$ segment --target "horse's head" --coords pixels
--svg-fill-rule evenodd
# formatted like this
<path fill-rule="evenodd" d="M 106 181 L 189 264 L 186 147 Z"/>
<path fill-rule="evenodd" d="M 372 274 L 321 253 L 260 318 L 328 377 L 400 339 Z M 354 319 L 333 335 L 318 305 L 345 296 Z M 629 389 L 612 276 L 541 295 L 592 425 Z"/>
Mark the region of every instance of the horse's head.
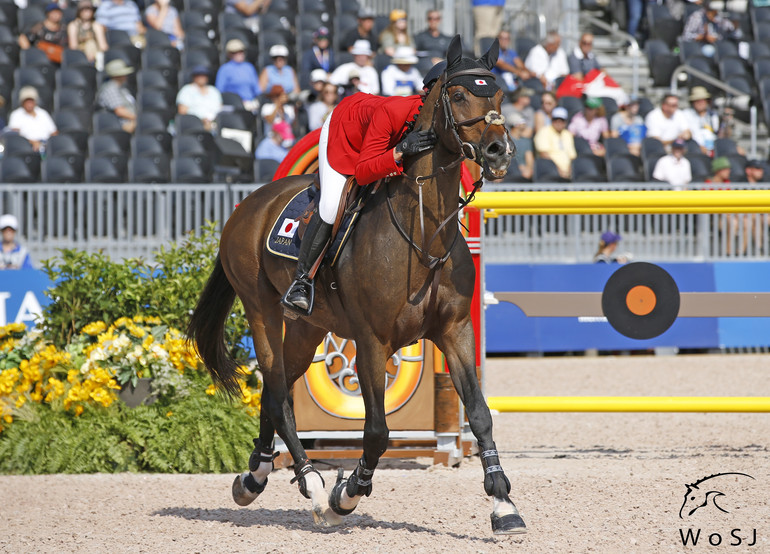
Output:
<path fill-rule="evenodd" d="M 463 57 L 460 35 L 456 35 L 448 46 L 446 67 L 429 92 L 424 105 L 433 105 L 433 125 L 440 142 L 447 149 L 474 161 L 481 166 L 486 179 L 498 179 L 505 175 L 515 151 L 513 142 L 508 134 L 504 118 L 500 112 L 503 93 L 490 69 L 495 65 L 499 52 L 499 46 L 496 40 L 485 54 L 479 59 Z"/>

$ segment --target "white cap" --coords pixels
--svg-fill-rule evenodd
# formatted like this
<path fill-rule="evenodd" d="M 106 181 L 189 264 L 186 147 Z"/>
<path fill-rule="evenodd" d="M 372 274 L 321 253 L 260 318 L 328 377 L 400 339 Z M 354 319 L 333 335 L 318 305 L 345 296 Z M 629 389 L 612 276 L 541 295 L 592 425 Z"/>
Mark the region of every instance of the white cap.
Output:
<path fill-rule="evenodd" d="M 391 61 L 394 64 L 416 64 L 418 60 L 413 47 L 407 46 L 399 46 L 395 49 L 393 57 Z"/>
<path fill-rule="evenodd" d="M 276 44 L 271 46 L 269 50 L 269 57 L 277 57 L 279 56 L 284 57 L 289 57 L 289 50 L 285 45 L 281 44 Z"/>
<path fill-rule="evenodd" d="M 311 71 L 310 76 L 310 83 L 321 81 L 327 82 L 328 78 L 328 73 L 323 69 L 318 68 Z"/>
<path fill-rule="evenodd" d="M 353 55 L 362 55 L 371 56 L 373 52 L 369 41 L 364 39 L 356 40 L 353 46 L 349 52 Z"/>
<path fill-rule="evenodd" d="M 4 229 L 8 227 L 12 228 L 14 231 L 18 231 L 18 219 L 13 215 L 9 214 L 5 214 L 0 217 L 0 230 Z"/>

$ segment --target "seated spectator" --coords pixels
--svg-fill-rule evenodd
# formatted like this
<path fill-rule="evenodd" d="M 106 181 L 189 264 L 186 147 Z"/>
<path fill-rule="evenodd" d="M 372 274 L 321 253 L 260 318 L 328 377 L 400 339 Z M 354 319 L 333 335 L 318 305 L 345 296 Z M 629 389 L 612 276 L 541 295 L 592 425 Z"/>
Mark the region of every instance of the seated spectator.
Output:
<path fill-rule="evenodd" d="M 550 31 L 542 43 L 535 45 L 528 54 L 525 63 L 526 68 L 533 75 L 540 80 L 543 86 L 549 90 L 554 87 L 556 80 L 569 74 L 569 66 L 566 53 L 561 47 L 561 38 L 558 32 L 554 31 Z"/>
<path fill-rule="evenodd" d="M 593 69 L 601 70 L 601 67 L 593 51 L 593 46 L 594 36 L 590 33 L 583 33 L 578 44 L 568 58 L 569 69 L 569 73 L 574 77 L 581 80 Z"/>
<path fill-rule="evenodd" d="M 19 36 L 18 42 L 21 49 L 25 50 L 34 46 L 44 51 L 51 62 L 57 64 L 61 63 L 63 49 L 68 45 L 66 27 L 62 24 L 63 18 L 63 14 L 62 10 L 57 3 L 53 2 L 46 6 L 45 11 L 45 19 L 42 21 L 33 25 L 27 32 L 22 32 Z"/>
<path fill-rule="evenodd" d="M 622 239 L 621 235 L 615 233 L 611 231 L 606 231 L 601 236 L 599 243 L 598 249 L 593 259 L 594 263 L 602 263 L 607 264 L 618 263 L 622 264 L 628 261 L 627 255 L 617 255 L 615 252 L 619 244 Z"/>
<path fill-rule="evenodd" d="M 517 112 L 505 120 L 510 122 L 509 133 L 516 147 L 515 161 L 518 165 L 521 175 L 526 179 L 532 179 L 534 171 L 534 162 L 533 141 L 531 137 L 532 129 L 528 125 L 525 119 Z"/>
<path fill-rule="evenodd" d="M 731 162 L 728 157 L 723 156 L 712 159 L 711 168 L 712 176 L 705 182 L 712 183 L 730 183 Z"/>
<path fill-rule="evenodd" d="M 320 69 L 327 73 L 331 71 L 336 67 L 334 50 L 331 47 L 330 33 L 328 28 L 321 27 L 313 33 L 313 44 L 310 49 L 306 50 L 302 55 L 300 75 L 302 83 L 306 83 L 313 71 Z"/>
<path fill-rule="evenodd" d="M 245 45 L 240 39 L 232 39 L 227 42 L 225 47 L 229 60 L 219 68 L 216 78 L 215 85 L 220 92 L 231 92 L 240 96 L 247 110 L 256 111 L 259 107 L 258 98 L 262 92 L 255 67 L 250 63 L 246 61 Z"/>
<path fill-rule="evenodd" d="M 390 64 L 381 73 L 382 95 L 387 96 L 406 96 L 417 94 L 423 90 L 423 78 L 420 73 L 414 66 L 418 59 L 413 48 L 406 46 L 398 46 Z"/>
<path fill-rule="evenodd" d="M 324 83 L 321 93 L 317 100 L 308 106 L 307 110 L 308 114 L 308 126 L 311 131 L 321 127 L 326 119 L 337 104 L 339 98 L 337 86 L 330 83 Z"/>
<path fill-rule="evenodd" d="M 520 117 L 526 122 L 526 127 L 521 131 L 523 137 L 530 138 L 534 135 L 535 116 L 535 112 L 531 105 L 531 98 L 534 93 L 532 89 L 525 87 L 519 87 L 511 94 L 512 102 L 503 104 L 501 110 L 507 121 L 516 116 Z"/>
<path fill-rule="evenodd" d="M 408 46 L 414 49 L 414 40 L 408 29 L 407 20 L 407 13 L 402 9 L 395 9 L 390 12 L 390 24 L 379 34 L 379 47 L 378 51 L 392 57 L 395 55 L 396 48 L 400 46 Z"/>
<path fill-rule="evenodd" d="M 360 88 L 361 82 L 359 69 L 351 68 L 348 77 L 348 82 L 339 86 L 339 99 L 341 100 L 358 92 L 361 92 Z"/>
<path fill-rule="evenodd" d="M 441 32 L 440 28 L 442 16 L 440 10 L 429 10 L 427 13 L 427 28 L 415 35 L 414 39 L 416 52 L 418 57 L 444 57 L 452 37 Z"/>
<path fill-rule="evenodd" d="M 671 146 L 671 153 L 660 158 L 656 164 L 652 176 L 655 180 L 666 182 L 670 184 L 673 190 L 684 190 L 688 184 L 692 181 L 691 165 L 688 159 L 684 157 L 686 149 L 685 141 L 681 139 L 676 139 Z"/>
<path fill-rule="evenodd" d="M 395 9 L 390 12 L 390 24 L 379 34 L 380 44 L 379 52 L 392 57 L 396 54 L 396 49 L 400 46 L 409 46 L 414 48 L 414 40 L 409 32 L 406 19 L 406 11 L 399 9 Z"/>
<path fill-rule="evenodd" d="M 717 9 L 712 6 L 710 0 L 705 0 L 700 4 L 702 8 L 693 12 L 687 19 L 681 36 L 683 40 L 701 43 L 701 51 L 704 56 L 713 57 L 716 51 L 714 44 L 720 40 L 730 38 L 738 39 L 741 35 L 740 30 L 733 22 L 720 15 Z"/>
<path fill-rule="evenodd" d="M 265 135 L 269 134 L 271 128 L 275 123 L 282 122 L 286 122 L 291 126 L 294 124 L 296 117 L 295 107 L 289 103 L 289 99 L 288 95 L 281 85 L 273 85 L 268 94 L 268 101 L 264 103 L 261 108 L 261 116 L 264 121 L 264 131 Z"/>
<path fill-rule="evenodd" d="M 165 33 L 169 38 L 172 45 L 180 49 L 183 48 L 185 35 L 177 9 L 171 4 L 170 0 L 157 0 L 146 9 L 144 14 L 148 25 L 154 29 Z"/>
<path fill-rule="evenodd" d="M 308 106 L 320 99 L 324 85 L 328 82 L 329 76 L 327 72 L 322 69 L 315 69 L 310 74 L 310 87 L 301 91 L 299 95 L 299 101 L 303 104 Z"/>
<path fill-rule="evenodd" d="M 377 36 L 374 32 L 374 21 L 375 13 L 369 9 L 362 7 L 359 11 L 357 17 L 357 27 L 349 31 L 343 36 L 339 46 L 343 50 L 351 52 L 357 41 L 364 40 L 368 41 L 370 48 L 376 50 L 379 46 L 379 41 Z"/>
<path fill-rule="evenodd" d="M 194 115 L 202 121 L 205 129 L 211 132 L 216 115 L 222 110 L 222 98 L 218 89 L 209 84 L 209 67 L 200 65 L 193 68 L 191 73 L 192 81 L 181 88 L 176 98 L 177 109 L 179 114 L 189 114 Z"/>
<path fill-rule="evenodd" d="M 57 128 L 49 113 L 37 105 L 39 98 L 37 90 L 31 86 L 25 86 L 20 89 L 19 96 L 20 107 L 11 112 L 8 123 L 8 128 L 12 131 L 16 132 L 31 143 L 35 151 L 40 151 L 50 137 L 57 134 Z"/>
<path fill-rule="evenodd" d="M 669 147 L 676 139 L 689 140 L 691 136 L 687 119 L 679 108 L 679 100 L 677 96 L 673 94 L 666 94 L 663 98 L 660 106 L 650 111 L 645 118 L 645 124 L 647 128 L 647 136 L 655 138 L 662 142 L 665 146 Z"/>
<path fill-rule="evenodd" d="M 26 248 L 17 241 L 16 237 L 19 227 L 18 219 L 13 215 L 9 214 L 5 214 L 0 217 L 0 231 L 2 234 L 2 244 L 0 270 L 11 269 L 34 269 L 29 252 Z"/>
<path fill-rule="evenodd" d="M 282 87 L 287 94 L 292 95 L 299 92 L 300 88 L 295 70 L 287 64 L 289 53 L 288 48 L 282 44 L 275 44 L 269 48 L 269 54 L 272 60 L 272 63 L 263 68 L 259 76 L 259 86 L 261 90 L 268 91 L 277 85 Z"/>
<path fill-rule="evenodd" d="M 747 182 L 754 184 L 766 182 L 764 165 L 758 160 L 751 159 L 747 161 L 744 169 Z"/>
<path fill-rule="evenodd" d="M 601 141 L 610 137 L 609 125 L 604 115 L 605 111 L 601 98 L 587 97 L 584 100 L 584 109 L 573 116 L 568 128 L 572 135 L 584 138 L 589 144 L 594 155 L 599 156 L 604 156 L 606 152 L 604 146 Z"/>
<path fill-rule="evenodd" d="M 354 70 L 359 82 L 356 86 L 357 90 L 372 94 L 380 94 L 379 74 L 372 64 L 372 57 L 373 53 L 369 42 L 365 40 L 358 40 L 350 51 L 353 56 L 353 61 L 340 65 L 331 75 L 329 79 L 331 83 L 341 86 L 351 86 L 353 78 L 350 73 Z"/>
<path fill-rule="evenodd" d="M 129 133 L 133 133 L 136 127 L 137 113 L 136 100 L 127 87 L 128 76 L 134 73 L 134 68 L 126 64 L 124 60 L 119 58 L 106 63 L 105 72 L 110 79 L 102 84 L 96 95 L 96 103 L 99 108 L 115 113 L 120 119 L 123 130 Z"/>
<path fill-rule="evenodd" d="M 571 163 L 577 156 L 574 144 L 574 136 L 565 128 L 568 115 L 566 108 L 558 106 L 553 109 L 551 117 L 551 124 L 538 130 L 534 137 L 534 145 L 539 157 L 552 160 L 556 166 L 561 177 L 565 179 L 571 179 Z"/>
<path fill-rule="evenodd" d="M 266 137 L 259 142 L 255 151 L 255 159 L 267 159 L 282 162 L 288 153 L 294 141 L 294 136 L 288 123 L 284 122 L 276 122 L 271 126 L 270 131 Z"/>
<path fill-rule="evenodd" d="M 496 75 L 500 77 L 505 84 L 508 91 L 514 91 L 520 86 L 521 82 L 529 79 L 533 76 L 526 67 L 516 51 L 511 45 L 511 35 L 509 31 L 502 30 L 498 35 L 498 39 L 500 47 L 500 52 L 495 67 L 492 68 L 492 72 Z"/>
<path fill-rule="evenodd" d="M 557 107 L 558 104 L 555 93 L 548 91 L 542 93 L 541 98 L 541 108 L 535 112 L 534 121 L 534 130 L 535 134 L 540 129 L 551 125 L 551 114 L 553 109 Z"/>
<path fill-rule="evenodd" d="M 96 20 L 108 30 L 118 30 L 125 31 L 131 38 L 133 44 L 142 49 L 146 43 L 145 34 L 146 30 L 142 22 L 140 11 L 135 3 L 131 0 L 103 0 L 97 9 Z"/>
<path fill-rule="evenodd" d="M 699 146 L 702 152 L 707 155 L 713 156 L 715 142 L 719 135 L 721 125 L 719 116 L 716 111 L 712 109 L 710 101 L 711 95 L 705 87 L 701 86 L 695 86 L 690 91 L 689 99 L 691 107 L 683 111 L 688 122 L 688 126 L 693 139 Z"/>
<path fill-rule="evenodd" d="M 610 122 L 610 128 L 611 136 L 623 138 L 627 145 L 630 153 L 636 156 L 641 156 L 641 144 L 646 135 L 646 127 L 644 123 L 644 119 L 639 114 L 640 103 L 638 97 L 631 97 L 628 103 L 621 106 L 618 112 L 614 114 Z"/>
<path fill-rule="evenodd" d="M 272 0 L 224 0 L 225 11 L 228 13 L 234 13 L 243 17 L 243 25 L 255 32 L 259 29 L 259 16 L 267 11 Z"/>
<path fill-rule="evenodd" d="M 81 50 L 85 55 L 89 62 L 95 63 L 98 57 L 102 60 L 103 53 L 109 49 L 106 37 L 105 28 L 95 20 L 94 15 L 95 12 L 94 7 L 90 0 L 79 0 L 77 7 L 76 17 L 68 24 L 67 29 L 69 48 L 73 50 Z M 100 61 L 98 65 L 100 69 L 104 61 Z"/>

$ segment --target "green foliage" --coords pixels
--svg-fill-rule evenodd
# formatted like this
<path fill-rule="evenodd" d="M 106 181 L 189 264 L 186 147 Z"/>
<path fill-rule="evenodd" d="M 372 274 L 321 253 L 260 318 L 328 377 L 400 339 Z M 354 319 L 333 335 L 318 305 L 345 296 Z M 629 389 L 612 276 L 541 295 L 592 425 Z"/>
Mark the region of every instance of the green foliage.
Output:
<path fill-rule="evenodd" d="M 209 398 L 199 388 L 193 395 L 181 400 L 128 409 L 118 403 L 110 408 L 88 408 L 79 418 L 68 412 L 52 410 L 49 406 L 28 403 L 14 422 L 0 436 L 0 473 L 21 474 L 144 471 L 169 473 L 240 472 L 247 468 L 251 442 L 259 433 L 259 418 L 248 415 L 245 409 L 220 397 Z"/>
<path fill-rule="evenodd" d="M 212 270 L 218 247 L 218 239 L 214 223 L 208 223 L 201 231 L 199 237 L 191 233 L 182 243 L 173 243 L 154 252 L 154 264 L 140 259 L 113 260 L 101 253 L 92 254 L 68 249 L 60 250 L 61 256 L 45 260 L 41 266 L 55 285 L 46 293 L 53 301 L 43 310 L 43 320 L 40 325 L 46 338 L 62 350 L 87 323 L 103 321 L 109 325 L 121 317 L 136 314 L 159 317 L 164 324 L 181 329 L 186 329 L 188 318 Z M 232 316 L 228 318 L 226 333 L 235 358 L 240 361 L 246 361 L 246 351 L 240 343 L 249 332 L 242 305 L 237 301 Z"/>

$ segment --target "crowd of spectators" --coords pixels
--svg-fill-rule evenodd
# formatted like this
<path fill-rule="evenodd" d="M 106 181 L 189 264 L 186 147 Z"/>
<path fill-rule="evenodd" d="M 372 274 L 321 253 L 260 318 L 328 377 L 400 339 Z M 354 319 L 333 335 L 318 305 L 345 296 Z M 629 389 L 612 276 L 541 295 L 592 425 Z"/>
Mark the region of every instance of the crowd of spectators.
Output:
<path fill-rule="evenodd" d="M 95 181 L 106 178 L 95 158 L 108 156 L 118 175 L 108 179 L 158 182 L 213 179 L 266 180 L 274 164 L 253 164 L 254 159 L 278 162 L 296 139 L 321 126 L 339 100 L 359 91 L 388 96 L 419 93 L 425 72 L 443 57 L 450 37 L 441 32 L 441 11 L 427 11 L 424 28 L 411 35 L 403 8 L 380 15 L 354 1 L 325 4 L 323 0 L 156 0 L 103 0 L 96 6 L 89 0 L 36 4 L 31 0 L 15 20 L 5 24 L 17 38 L 0 63 L 0 117 L 7 135 L 16 134 L 29 141 L 30 151 L 44 156 L 25 176 L 16 163 L 0 166 L 2 180 Z M 559 87 L 568 77 L 579 81 L 601 66 L 593 50 L 593 34 L 584 32 L 568 55 L 556 30 L 519 53 L 512 32 L 503 24 L 493 36 L 478 36 L 482 42 L 499 38 L 501 51 L 494 71 L 506 93 L 503 112 L 519 153 L 507 179 L 515 181 L 582 180 L 662 180 L 683 188 L 684 161 L 691 167 L 689 181 L 713 177 L 710 162 L 716 158 L 744 154 L 730 140 L 730 121 L 714 108 L 711 91 L 701 85 L 689 88 L 689 108 L 681 110 L 679 95 L 668 94 L 654 107 L 646 98 L 629 98 L 619 103 L 607 96 L 565 94 Z M 708 45 L 738 30 L 707 5 L 690 15 L 682 35 L 703 31 L 695 39 Z M 497 28 L 501 3 L 494 1 L 473 1 L 474 18 Z M 65 156 L 73 171 L 61 176 L 47 172 L 47 158 Z M 201 170 L 199 175 L 175 171 L 175 158 L 192 157 Z M 62 148 L 63 137 L 76 141 L 81 155 Z M 28 155 L 24 148 L 5 148 L 5 156 Z M 197 149 L 181 136 L 195 136 Z M 235 169 L 216 174 L 217 165 Z M 94 140 L 105 133 L 112 137 L 109 141 Z M 143 156 L 152 158 L 152 164 L 140 163 Z M 159 171 L 138 171 L 152 165 Z M 107 143 L 120 146 L 110 152 Z"/>

